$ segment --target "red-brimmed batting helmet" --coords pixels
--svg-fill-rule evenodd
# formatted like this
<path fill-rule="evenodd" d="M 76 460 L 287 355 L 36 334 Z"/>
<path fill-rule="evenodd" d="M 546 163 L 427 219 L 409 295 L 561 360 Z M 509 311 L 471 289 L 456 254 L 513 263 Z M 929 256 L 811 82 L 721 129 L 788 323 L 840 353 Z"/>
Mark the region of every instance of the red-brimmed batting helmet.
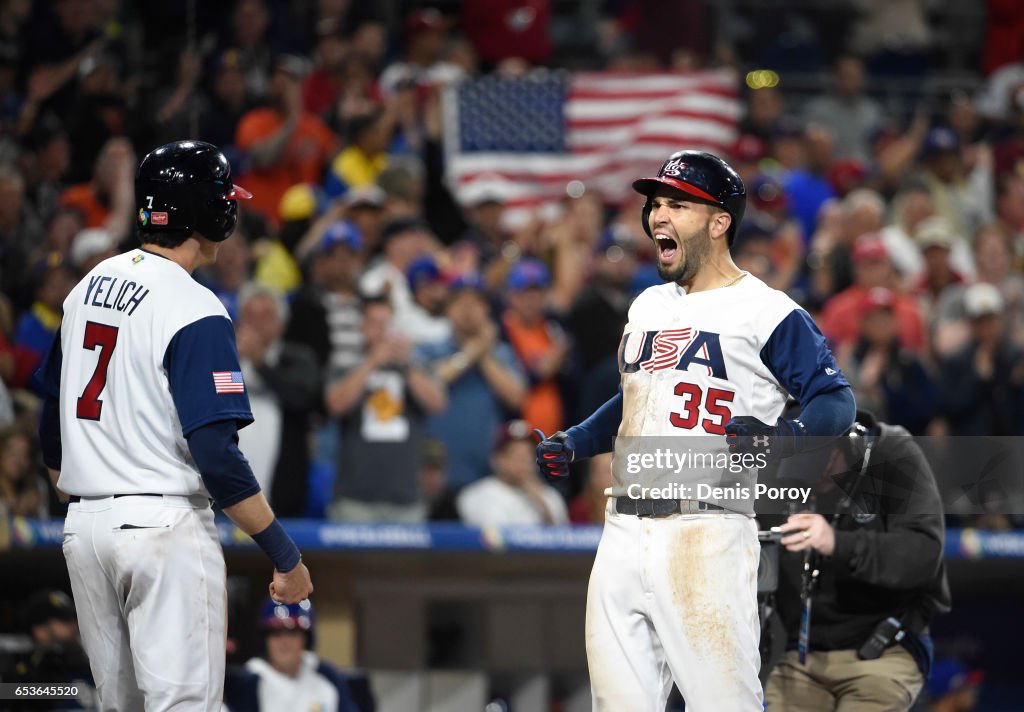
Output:
<path fill-rule="evenodd" d="M 642 213 L 643 227 L 648 236 L 652 237 L 649 220 L 652 205 L 651 198 L 660 186 L 668 186 L 686 194 L 688 199 L 716 206 L 729 214 L 732 219 L 728 234 L 728 244 L 732 244 L 737 230 L 745 212 L 746 192 L 742 179 L 728 163 L 714 154 L 691 150 L 682 150 L 671 155 L 662 165 L 657 176 L 637 179 L 632 184 L 633 189 L 648 198 Z"/>

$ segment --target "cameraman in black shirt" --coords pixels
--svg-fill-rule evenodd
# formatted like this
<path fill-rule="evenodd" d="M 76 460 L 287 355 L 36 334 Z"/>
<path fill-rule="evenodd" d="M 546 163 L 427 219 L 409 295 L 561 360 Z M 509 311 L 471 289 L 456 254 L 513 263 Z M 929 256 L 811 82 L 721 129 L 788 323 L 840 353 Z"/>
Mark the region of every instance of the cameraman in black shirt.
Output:
<path fill-rule="evenodd" d="M 858 412 L 857 423 L 833 446 L 818 452 L 828 457 L 821 479 L 815 483 L 815 511 L 793 514 L 775 530 L 783 535 L 776 606 L 787 633 L 786 653 L 771 672 L 766 685 L 767 712 L 895 712 L 909 709 L 927 677 L 933 655 L 928 626 L 933 616 L 949 611 L 950 597 L 943 559 L 944 535 L 943 509 L 932 470 L 921 450 L 904 428 L 877 422 L 868 412 Z M 788 466 L 802 467 L 799 460 Z"/>

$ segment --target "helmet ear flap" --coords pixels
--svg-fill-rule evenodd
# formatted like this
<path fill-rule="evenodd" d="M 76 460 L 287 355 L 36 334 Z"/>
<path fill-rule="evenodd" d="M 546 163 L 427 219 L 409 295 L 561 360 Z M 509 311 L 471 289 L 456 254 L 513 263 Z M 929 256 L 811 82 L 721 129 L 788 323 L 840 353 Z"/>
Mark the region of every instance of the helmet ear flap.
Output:
<path fill-rule="evenodd" d="M 648 197 L 642 209 L 642 226 L 648 237 L 653 238 L 649 222 L 650 222 L 650 215 L 653 208 L 652 199 Z"/>

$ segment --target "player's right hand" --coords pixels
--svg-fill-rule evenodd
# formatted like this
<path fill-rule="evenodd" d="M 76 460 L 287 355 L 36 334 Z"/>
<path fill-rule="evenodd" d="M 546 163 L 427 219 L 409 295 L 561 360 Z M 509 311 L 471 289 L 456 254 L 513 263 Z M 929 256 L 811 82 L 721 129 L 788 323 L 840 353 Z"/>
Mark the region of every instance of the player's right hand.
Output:
<path fill-rule="evenodd" d="M 308 597 L 314 591 L 309 571 L 301 560 L 296 567 L 286 573 L 275 570 L 269 589 L 270 596 L 274 601 L 286 604 L 297 603 Z"/>
<path fill-rule="evenodd" d="M 551 478 L 559 478 L 568 476 L 570 463 L 574 460 L 575 445 L 571 436 L 563 431 L 559 431 L 548 437 L 538 428 L 533 431 L 541 440 L 537 447 L 537 463 L 542 473 Z"/>

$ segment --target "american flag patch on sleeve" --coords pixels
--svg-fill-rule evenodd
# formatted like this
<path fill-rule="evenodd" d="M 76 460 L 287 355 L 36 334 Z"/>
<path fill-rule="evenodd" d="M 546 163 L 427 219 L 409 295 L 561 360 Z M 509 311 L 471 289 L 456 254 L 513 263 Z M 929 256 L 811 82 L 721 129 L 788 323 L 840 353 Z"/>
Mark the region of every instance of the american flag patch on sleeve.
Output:
<path fill-rule="evenodd" d="M 244 393 L 245 389 L 244 383 L 241 371 L 231 371 L 227 372 L 213 372 L 212 375 L 216 394 L 225 394 Z"/>

